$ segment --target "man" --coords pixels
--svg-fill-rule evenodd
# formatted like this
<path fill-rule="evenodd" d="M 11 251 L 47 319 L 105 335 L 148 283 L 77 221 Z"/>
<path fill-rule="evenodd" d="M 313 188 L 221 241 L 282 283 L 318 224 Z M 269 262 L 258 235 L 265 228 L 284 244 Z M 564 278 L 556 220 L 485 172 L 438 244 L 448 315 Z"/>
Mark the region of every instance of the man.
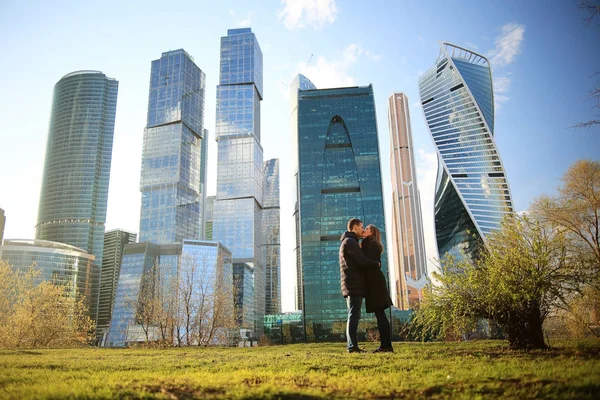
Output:
<path fill-rule="evenodd" d="M 377 261 L 371 260 L 365 257 L 358 243 L 358 239 L 362 237 L 364 229 L 362 220 L 354 218 L 348 221 L 348 230 L 342 235 L 339 253 L 341 282 L 342 295 L 346 298 L 348 310 L 347 331 L 347 350 L 349 353 L 360 352 L 366 352 L 358 347 L 357 332 L 359 322 L 361 315 L 361 309 L 363 300 L 366 294 L 366 288 L 364 274 L 364 268 L 379 268 L 381 264 Z"/>

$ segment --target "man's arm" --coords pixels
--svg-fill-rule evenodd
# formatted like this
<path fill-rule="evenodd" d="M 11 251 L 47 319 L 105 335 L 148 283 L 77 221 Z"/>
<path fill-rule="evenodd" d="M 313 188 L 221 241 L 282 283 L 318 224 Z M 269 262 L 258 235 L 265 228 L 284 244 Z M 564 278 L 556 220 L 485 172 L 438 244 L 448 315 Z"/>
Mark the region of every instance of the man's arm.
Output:
<path fill-rule="evenodd" d="M 380 264 L 378 261 L 372 260 L 366 257 L 361 249 L 358 245 L 358 243 L 351 240 L 346 240 L 346 246 L 348 253 L 359 266 L 364 267 L 379 268 Z"/>

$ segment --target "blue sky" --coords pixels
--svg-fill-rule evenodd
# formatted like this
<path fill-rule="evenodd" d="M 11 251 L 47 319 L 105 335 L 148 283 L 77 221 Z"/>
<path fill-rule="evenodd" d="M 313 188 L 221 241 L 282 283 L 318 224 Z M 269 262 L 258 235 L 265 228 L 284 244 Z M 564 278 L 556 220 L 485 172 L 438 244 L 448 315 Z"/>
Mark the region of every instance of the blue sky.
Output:
<path fill-rule="evenodd" d="M 377 1 L 365 2 L 332 0 L 248 1 L 112 2 L 43 2 L 0 1 L 0 47 L 3 51 L 0 66 L 0 206 L 7 214 L 6 238 L 34 238 L 53 86 L 64 74 L 81 69 L 99 70 L 120 81 L 106 227 L 138 231 L 140 198 L 139 179 L 143 131 L 146 119 L 150 63 L 164 51 L 184 48 L 207 75 L 205 126 L 210 132 L 209 194 L 215 193 L 216 157 L 214 139 L 216 86 L 218 82 L 219 42 L 229 28 L 252 27 L 264 53 L 264 100 L 262 104 L 262 142 L 266 158 L 281 158 L 282 263 L 283 310 L 291 310 L 293 302 L 292 208 L 293 202 L 291 165 L 289 85 L 295 74 L 302 72 L 320 88 L 372 84 L 375 90 L 387 219 L 390 215 L 389 140 L 387 117 L 387 98 L 395 91 L 405 91 L 409 99 L 429 258 L 434 257 L 432 201 L 436 167 L 435 152 L 419 106 L 417 78 L 433 64 L 439 53 L 439 41 L 448 41 L 490 57 L 497 99 L 495 138 L 506 169 L 516 210 L 526 210 L 537 195 L 554 194 L 567 167 L 580 158 L 600 160 L 600 126 L 584 130 L 573 130 L 572 124 L 594 118 L 593 104 L 586 100 L 597 78 L 591 75 L 600 68 L 600 16 L 592 26 L 585 26 L 577 0 L 507 1 Z"/>

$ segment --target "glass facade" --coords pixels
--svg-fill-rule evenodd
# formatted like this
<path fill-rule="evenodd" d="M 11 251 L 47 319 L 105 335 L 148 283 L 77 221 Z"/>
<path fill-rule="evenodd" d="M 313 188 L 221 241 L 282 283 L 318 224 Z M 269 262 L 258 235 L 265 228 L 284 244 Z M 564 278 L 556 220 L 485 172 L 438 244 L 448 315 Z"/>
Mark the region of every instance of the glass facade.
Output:
<path fill-rule="evenodd" d="M 359 218 L 366 224 L 375 224 L 381 231 L 383 244 L 386 249 L 386 234 L 375 106 L 372 86 L 298 91 L 298 148 L 299 170 L 298 178 L 301 263 L 303 286 L 305 332 L 307 341 L 345 341 L 347 310 L 345 299 L 341 296 L 339 256 L 340 238 L 345 231 L 350 218 Z M 367 324 L 371 320 L 365 316 L 358 330 L 361 340 L 365 338 Z M 387 257 L 385 252 L 382 259 L 382 269 L 386 278 L 388 273 Z"/>
<path fill-rule="evenodd" d="M 266 275 L 264 261 L 263 230 L 261 223 L 264 183 L 263 150 L 260 143 L 260 102 L 263 98 L 262 69 L 262 54 L 257 39 L 249 28 L 228 30 L 227 36 L 221 38 L 220 68 L 219 83 L 217 87 L 216 126 L 216 137 L 218 144 L 217 177 L 217 191 L 213 215 L 213 239 L 222 243 L 231 250 L 235 266 L 246 264 L 253 270 L 254 316 L 255 332 L 262 332 L 263 317 L 265 313 L 265 297 Z M 248 293 L 245 292 L 244 297 L 247 301 Z"/>
<path fill-rule="evenodd" d="M 231 309 L 219 310 L 233 319 L 233 266 L 231 260 L 231 253 L 219 243 L 199 240 L 185 240 L 180 243 L 157 245 L 149 243 L 141 243 L 125 246 L 118 287 L 116 292 L 113 313 L 107 341 L 108 346 L 123 346 L 131 343 L 145 341 L 145 333 L 139 322 L 138 307 L 140 293 L 147 281 L 141 278 L 146 274 L 152 274 L 152 282 L 163 281 L 159 289 L 164 291 L 174 303 L 177 311 L 175 318 L 183 316 L 182 290 L 190 278 L 194 293 L 204 293 L 212 302 L 217 294 L 228 299 L 224 304 Z M 180 318 L 174 322 L 174 328 L 179 327 L 181 336 L 185 336 L 185 325 Z M 158 340 L 158 327 L 150 326 L 150 340 Z"/>
<path fill-rule="evenodd" d="M 118 87 L 118 82 L 98 71 L 78 71 L 66 75 L 55 85 L 53 99 L 36 230 L 36 239 L 63 243 L 80 248 L 95 256 L 96 269 L 101 269 L 114 129 Z M 92 315 L 96 315 L 99 286 L 99 281 L 93 284 L 91 303 Z"/>
<path fill-rule="evenodd" d="M 234 300 L 235 298 L 235 321 L 238 326 L 251 332 L 254 330 L 256 315 L 255 311 L 254 280 L 254 267 L 249 263 L 238 263 L 233 266 L 235 290 Z"/>
<path fill-rule="evenodd" d="M 413 309 L 420 300 L 422 288 L 426 285 L 427 267 L 420 199 L 417 180 L 408 99 L 404 93 L 394 93 L 389 99 L 389 125 L 391 154 L 392 206 L 392 246 L 395 261 L 396 297 L 393 301 L 397 307 L 403 310 Z"/>
<path fill-rule="evenodd" d="M 263 249 L 262 253 L 265 258 L 263 261 L 266 270 L 265 301 L 266 314 L 275 314 L 281 312 L 281 295 L 280 272 L 280 224 L 279 179 L 279 159 L 272 159 L 265 162 L 265 178 L 262 217 L 263 235 Z"/>
<path fill-rule="evenodd" d="M 200 238 L 205 194 L 203 190 L 206 179 L 206 159 L 201 156 L 206 154 L 205 133 L 203 126 L 205 86 L 205 75 L 196 65 L 191 57 L 183 49 L 163 53 L 161 58 L 152 62 L 147 119 L 147 126 L 144 133 L 142 156 L 141 181 L 142 203 L 140 217 L 140 242 L 150 242 L 158 244 L 180 242 L 185 238 Z"/>
<path fill-rule="evenodd" d="M 4 260 L 15 270 L 26 272 L 30 266 L 34 265 L 41 270 L 41 281 L 49 281 L 57 285 L 67 285 L 71 298 L 76 298 L 76 294 L 84 300 L 84 304 L 88 308 L 90 318 L 96 320 L 95 308 L 91 302 L 93 287 L 99 280 L 100 270 L 94 262 L 94 256 L 79 248 L 73 246 L 60 243 L 41 240 L 3 240 L 0 248 L 0 260 Z"/>
<path fill-rule="evenodd" d="M 100 340 L 100 344 L 104 342 L 104 337 L 107 333 L 111 318 L 112 308 L 114 300 L 120 272 L 121 262 L 125 245 L 135 243 L 137 235 L 124 230 L 116 229 L 115 230 L 107 231 L 104 236 L 104 241 L 100 288 L 98 309 L 97 334 Z"/>
<path fill-rule="evenodd" d="M 488 234 L 500 227 L 501 220 L 508 214 L 513 213 L 513 208 L 507 178 L 494 139 L 494 114 L 493 87 L 489 62 L 485 57 L 466 49 L 443 42 L 438 60 L 419 80 L 420 96 L 426 120 L 438 154 L 438 172 L 435 197 L 435 219 L 437 244 L 440 257 L 450 254 L 461 257 L 464 253 L 469 258 L 476 257 Z"/>
<path fill-rule="evenodd" d="M 294 249 L 296 264 L 295 306 L 296 310 L 303 310 L 303 294 L 301 289 L 303 286 L 302 278 L 299 228 L 300 230 L 299 209 L 298 172 L 298 90 L 304 90 L 317 89 L 315 85 L 306 77 L 299 73 L 292 81 L 290 88 L 291 120 L 292 144 L 292 157 L 294 176 L 294 192 L 296 196 L 295 200 L 293 217 L 295 226 L 294 235 L 294 241 L 295 245 Z"/>
<path fill-rule="evenodd" d="M 204 236 L 205 240 L 213 240 L 213 220 L 214 204 L 216 197 L 214 196 L 208 196 L 205 203 L 204 224 L 204 229 L 205 231 Z"/>
<path fill-rule="evenodd" d="M 281 344 L 300 343 L 304 341 L 302 312 L 300 311 L 265 315 L 264 320 L 264 328 L 265 334 L 273 344 Z"/>

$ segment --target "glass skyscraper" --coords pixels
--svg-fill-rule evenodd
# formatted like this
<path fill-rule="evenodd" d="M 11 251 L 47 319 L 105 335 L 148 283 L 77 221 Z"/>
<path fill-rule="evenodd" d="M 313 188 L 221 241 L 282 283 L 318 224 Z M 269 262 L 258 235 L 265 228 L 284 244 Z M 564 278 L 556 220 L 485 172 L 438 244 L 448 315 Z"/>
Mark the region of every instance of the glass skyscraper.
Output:
<path fill-rule="evenodd" d="M 423 231 L 420 197 L 417 180 L 408 99 L 404 93 L 395 93 L 389 98 L 388 106 L 391 158 L 392 202 L 392 247 L 395 261 L 396 297 L 393 302 L 398 308 L 405 310 L 414 308 L 421 297 L 421 290 L 425 286 L 427 273 L 427 264 Z"/>
<path fill-rule="evenodd" d="M 294 191 L 295 195 L 294 214 L 293 213 L 295 228 L 294 233 L 295 245 L 294 249 L 296 265 L 295 305 L 296 310 L 302 310 L 304 301 L 301 288 L 303 287 L 302 276 L 300 246 L 300 234 L 299 205 L 298 174 L 298 91 L 302 90 L 317 89 L 315 85 L 306 77 L 299 73 L 292 81 L 290 88 L 291 120 L 292 144 L 292 159 L 294 175 Z"/>
<path fill-rule="evenodd" d="M 53 99 L 36 230 L 36 239 L 68 244 L 84 250 L 95 256 L 96 269 L 101 269 L 113 140 L 118 87 L 118 82 L 98 71 L 77 71 L 66 75 L 55 85 Z M 96 319 L 99 286 L 99 282 L 93 283 L 90 302 L 92 319 Z"/>
<path fill-rule="evenodd" d="M 227 30 L 227 36 L 221 38 L 220 69 L 219 84 L 217 88 L 216 127 L 216 137 L 218 144 L 217 191 L 213 216 L 213 239 L 222 243 L 232 252 L 236 275 L 236 282 L 242 282 L 243 273 L 249 269 L 253 271 L 253 284 L 255 333 L 261 335 L 266 306 L 266 277 L 263 235 L 263 228 L 261 223 L 265 177 L 263 161 L 263 151 L 260 141 L 260 103 L 263 97 L 263 58 L 257 39 L 249 28 Z M 246 299 L 250 293 L 243 293 Z M 235 289 L 241 291 L 243 286 Z"/>
<path fill-rule="evenodd" d="M 266 273 L 265 300 L 266 314 L 276 314 L 281 312 L 281 295 L 280 272 L 280 212 L 279 179 L 279 159 L 271 159 L 265 162 L 265 179 L 262 216 L 263 236 L 263 244 L 264 248 L 262 252 L 265 258 L 263 262 L 265 266 Z"/>
<path fill-rule="evenodd" d="M 372 86 L 315 90 L 299 90 L 298 95 L 298 153 L 299 165 L 298 176 L 301 264 L 303 281 L 304 321 L 307 341 L 334 341 L 345 340 L 347 309 L 345 299 L 341 296 L 339 256 L 340 237 L 346 231 L 348 219 L 359 218 L 366 224 L 374 224 L 381 230 L 383 245 L 386 249 L 386 234 L 375 106 Z M 387 255 L 383 254 L 381 267 L 386 277 L 388 273 Z M 361 323 L 358 335 L 364 339 L 365 329 Z"/>
<path fill-rule="evenodd" d="M 140 223 L 140 243 L 125 245 L 107 344 L 117 346 L 142 340 L 145 334 L 138 320 L 139 315 L 136 309 L 144 281 L 142 276 L 151 272 L 158 279 L 166 279 L 178 287 L 189 263 L 188 257 L 197 258 L 199 263 L 210 266 L 219 260 L 202 252 L 218 248 L 220 253 L 230 252 L 218 243 L 198 241 L 204 236 L 204 206 L 206 195 L 206 163 L 208 131 L 203 127 L 205 86 L 205 75 L 184 49 L 162 53 L 161 58 L 152 62 L 149 96 L 147 124 L 144 134 L 141 180 L 142 201 Z M 151 341 L 155 339 L 157 326 L 152 325 Z M 224 273 L 233 280 L 232 267 Z M 233 305 L 233 291 L 229 290 L 231 301 Z M 180 299 L 175 298 L 174 303 L 179 305 Z"/>
<path fill-rule="evenodd" d="M 101 344 L 104 340 L 102 339 L 107 332 L 109 327 L 115 294 L 118 283 L 123 252 L 125 245 L 135 243 L 137 235 L 134 233 L 119 229 L 116 229 L 105 232 L 100 286 L 97 327 L 97 334 Z"/>
<path fill-rule="evenodd" d="M 205 75 L 183 49 L 163 53 L 160 59 L 152 61 L 147 119 L 142 151 L 141 186 L 142 198 L 139 241 L 158 244 L 180 242 L 185 238 L 200 238 L 202 234 L 200 230 L 204 204 L 205 161 L 201 157 L 207 153 L 203 146 L 205 131 L 203 126 L 205 86 Z"/>
<path fill-rule="evenodd" d="M 471 259 L 476 257 L 488 234 L 500 227 L 501 220 L 507 215 L 514 212 L 507 179 L 494 138 L 494 98 L 490 64 L 484 56 L 452 44 L 442 43 L 437 61 L 419 80 L 420 97 L 425 117 L 438 154 L 438 172 L 435 195 L 435 221 L 437 245 L 440 257 L 449 254 L 460 257 L 464 254 Z"/>

